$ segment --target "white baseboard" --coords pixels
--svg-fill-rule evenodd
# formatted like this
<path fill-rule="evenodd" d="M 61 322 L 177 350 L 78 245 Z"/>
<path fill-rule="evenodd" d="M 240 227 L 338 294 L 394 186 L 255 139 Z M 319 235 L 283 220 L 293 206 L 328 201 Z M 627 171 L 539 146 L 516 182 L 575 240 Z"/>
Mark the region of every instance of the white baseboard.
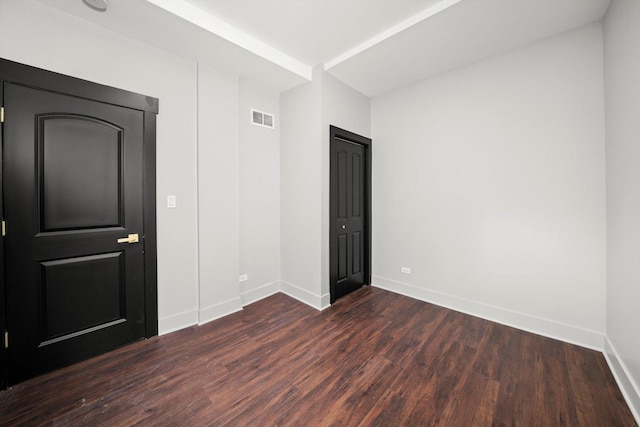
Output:
<path fill-rule="evenodd" d="M 330 307 L 330 295 L 328 292 L 327 294 L 323 294 L 321 297 L 321 306 L 320 310 L 323 310 L 329 307 Z"/>
<path fill-rule="evenodd" d="M 317 310 L 323 310 L 329 306 L 330 297 L 329 294 L 319 296 L 307 291 L 287 282 L 276 281 L 254 288 L 240 288 L 243 292 L 240 297 L 221 302 L 199 310 L 193 310 L 159 319 L 159 335 L 164 335 L 185 328 L 195 325 L 201 325 L 228 315 L 242 310 L 244 306 L 254 303 L 276 293 L 281 292 L 308 305 Z"/>
<path fill-rule="evenodd" d="M 317 295 L 310 292 L 285 281 L 281 281 L 280 290 L 283 293 L 318 310 L 322 310 L 328 306 L 329 299 L 328 295 Z"/>
<path fill-rule="evenodd" d="M 198 324 L 198 310 L 192 310 L 181 313 L 163 318 L 158 318 L 158 325 L 159 335 L 163 335 L 182 329 Z"/>
<path fill-rule="evenodd" d="M 615 348 L 609 339 L 605 336 L 604 349 L 604 355 L 612 373 L 637 423 L 640 425 L 640 387 L 635 382 L 629 373 L 628 369 L 622 358 L 618 354 Z"/>
<path fill-rule="evenodd" d="M 246 289 L 241 286 L 241 295 L 240 295 L 243 307 L 263 299 L 274 294 L 279 292 L 281 287 L 280 285 L 280 281 L 275 281 L 256 288 L 246 288 Z"/>
<path fill-rule="evenodd" d="M 465 313 L 471 315 L 544 336 L 599 351 L 603 351 L 604 345 L 604 334 L 588 330 L 519 312 L 509 310 L 435 291 L 418 287 L 378 276 L 372 276 L 373 286 Z"/>
<path fill-rule="evenodd" d="M 236 312 L 242 310 L 242 302 L 240 296 L 235 298 L 221 302 L 199 310 L 198 314 L 199 318 L 198 324 L 201 325 L 225 316 Z"/>

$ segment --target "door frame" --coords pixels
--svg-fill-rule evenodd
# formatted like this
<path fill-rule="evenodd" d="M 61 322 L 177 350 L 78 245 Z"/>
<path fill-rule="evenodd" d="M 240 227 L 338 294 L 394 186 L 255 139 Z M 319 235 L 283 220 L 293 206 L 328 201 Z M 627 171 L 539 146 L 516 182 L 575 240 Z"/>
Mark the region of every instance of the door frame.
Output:
<path fill-rule="evenodd" d="M 145 337 L 149 338 L 158 334 L 157 271 L 156 191 L 156 117 L 159 111 L 159 103 L 158 99 L 45 70 L 0 58 L 0 105 L 4 105 L 4 84 L 9 82 L 29 87 L 142 111 L 143 115 L 143 231 L 144 252 Z M 4 237 L 0 237 L 0 332 L 2 336 L 0 342 L 0 390 L 7 388 L 7 352 L 4 346 L 6 326 L 6 295 Z M 0 191 L 4 191 L 3 182 L 3 150 L 0 149 Z M 4 197 L 0 197 L 0 215 L 4 220 Z M 0 135 L 0 148 L 3 146 L 3 126 Z M 11 115 L 10 111 L 5 111 L 6 116 Z M 10 223 L 6 230 L 10 233 Z"/>
<path fill-rule="evenodd" d="M 372 140 L 362 136 L 335 126 L 330 125 L 330 219 L 329 223 L 330 271 L 330 303 L 333 304 L 336 299 L 336 288 L 338 277 L 338 241 L 337 236 L 338 194 L 337 165 L 335 159 L 337 155 L 337 146 L 339 140 L 360 145 L 364 147 L 366 153 L 365 160 L 365 195 L 365 223 L 363 227 L 365 233 L 364 240 L 365 244 L 364 257 L 364 271 L 365 285 L 371 285 L 371 256 L 372 252 L 371 237 L 371 214 L 372 206 L 371 202 L 372 178 Z"/>

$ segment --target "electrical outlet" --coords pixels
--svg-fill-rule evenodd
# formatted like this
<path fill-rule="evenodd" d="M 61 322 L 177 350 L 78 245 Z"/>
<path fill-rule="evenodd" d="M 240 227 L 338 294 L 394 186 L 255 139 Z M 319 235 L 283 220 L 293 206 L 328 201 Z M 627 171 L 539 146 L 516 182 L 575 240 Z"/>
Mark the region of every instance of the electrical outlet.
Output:
<path fill-rule="evenodd" d="M 244 274 L 239 276 L 239 282 L 244 282 L 248 280 L 248 275 L 246 274 Z"/>
<path fill-rule="evenodd" d="M 411 274 L 411 268 L 407 267 L 401 267 L 401 273 L 407 274 Z"/>
<path fill-rule="evenodd" d="M 167 208 L 176 208 L 177 206 L 177 200 L 175 195 L 168 195 L 167 198 Z"/>

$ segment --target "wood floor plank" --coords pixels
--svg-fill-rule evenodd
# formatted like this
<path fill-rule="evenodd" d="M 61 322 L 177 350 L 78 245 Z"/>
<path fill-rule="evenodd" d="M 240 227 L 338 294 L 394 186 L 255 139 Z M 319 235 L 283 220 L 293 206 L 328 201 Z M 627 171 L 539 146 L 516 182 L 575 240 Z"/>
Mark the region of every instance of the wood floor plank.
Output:
<path fill-rule="evenodd" d="M 435 421 L 435 425 L 444 426 L 472 426 L 479 427 L 492 425 L 499 387 L 499 383 L 477 374 L 472 371 L 466 376 L 464 382 L 460 382 L 452 392 L 452 397 L 449 399 L 440 419 Z"/>
<path fill-rule="evenodd" d="M 238 312 L 207 324 L 142 341 L 89 360 L 16 385 L 0 394 L 0 426 L 126 426 L 130 425 L 307 426 L 637 426 L 601 353 L 542 337 L 372 287 L 366 287 L 344 297 L 321 313 L 283 294 L 275 294 Z"/>
<path fill-rule="evenodd" d="M 373 356 L 359 367 L 343 392 L 333 403 L 330 408 L 324 408 L 325 413 L 321 415 L 319 426 L 344 426 L 359 425 L 362 420 L 381 397 L 400 372 L 401 368 L 397 367 L 381 356 Z M 307 421 L 303 419 L 299 421 Z"/>
<path fill-rule="evenodd" d="M 449 400 L 455 396 L 454 391 L 457 387 L 466 377 L 471 368 L 471 363 L 475 353 L 474 349 L 454 341 L 440 357 L 437 362 L 421 375 L 428 375 L 429 379 L 407 420 L 407 425 L 439 425 Z"/>

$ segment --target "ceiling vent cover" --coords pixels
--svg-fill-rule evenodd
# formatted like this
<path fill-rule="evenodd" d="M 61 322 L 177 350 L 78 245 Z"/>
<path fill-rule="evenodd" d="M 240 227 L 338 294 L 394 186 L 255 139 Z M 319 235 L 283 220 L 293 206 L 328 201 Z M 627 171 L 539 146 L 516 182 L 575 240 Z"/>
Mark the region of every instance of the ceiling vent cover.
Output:
<path fill-rule="evenodd" d="M 273 114 L 260 111 L 255 109 L 251 109 L 251 120 L 252 124 L 269 128 L 274 129 L 275 125 L 275 119 Z"/>

